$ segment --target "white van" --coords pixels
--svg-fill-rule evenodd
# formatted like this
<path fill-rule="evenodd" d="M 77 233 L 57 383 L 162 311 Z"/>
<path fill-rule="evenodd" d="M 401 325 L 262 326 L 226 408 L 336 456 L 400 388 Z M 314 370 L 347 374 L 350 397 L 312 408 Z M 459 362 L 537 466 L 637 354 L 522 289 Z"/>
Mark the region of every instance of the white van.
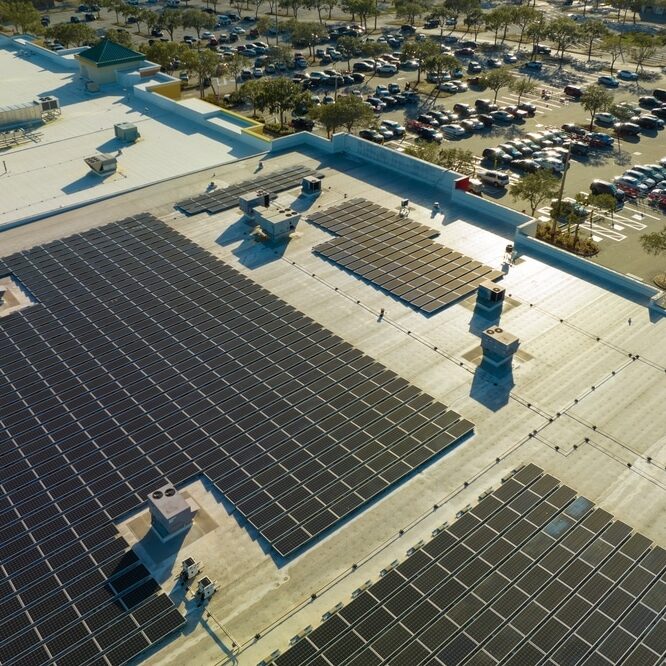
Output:
<path fill-rule="evenodd" d="M 509 178 L 508 174 L 498 171 L 489 170 L 484 172 L 479 173 L 479 177 L 482 182 L 493 186 L 498 187 L 504 188 L 508 186 L 509 182 Z"/>

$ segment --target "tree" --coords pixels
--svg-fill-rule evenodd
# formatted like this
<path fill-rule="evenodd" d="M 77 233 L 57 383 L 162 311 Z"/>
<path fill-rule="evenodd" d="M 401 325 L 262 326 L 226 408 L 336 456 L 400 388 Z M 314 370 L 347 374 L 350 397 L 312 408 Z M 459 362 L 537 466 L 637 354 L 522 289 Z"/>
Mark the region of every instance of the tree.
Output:
<path fill-rule="evenodd" d="M 522 76 L 512 79 L 509 85 L 510 88 L 518 97 L 517 103 L 519 104 L 523 95 L 532 93 L 537 88 L 536 82 L 529 78 Z"/>
<path fill-rule="evenodd" d="M 580 98 L 581 106 L 591 115 L 590 129 L 592 129 L 597 112 L 608 110 L 613 105 L 614 97 L 612 93 L 597 83 L 589 86 Z"/>
<path fill-rule="evenodd" d="M 587 196 L 585 203 L 590 209 L 590 229 L 592 224 L 594 212 L 604 212 L 609 214 L 612 220 L 617 204 L 617 202 L 614 196 L 610 194 L 600 194 Z"/>
<path fill-rule="evenodd" d="M 46 36 L 60 42 L 63 46 L 68 47 L 72 44 L 79 46 L 88 43 L 92 43 L 96 38 L 96 33 L 91 27 L 83 23 L 74 24 L 68 23 L 62 23 L 49 27 L 46 31 Z"/>
<path fill-rule="evenodd" d="M 198 38 L 199 40 L 200 38 L 202 30 L 212 30 L 216 24 L 215 18 L 211 15 L 198 9 L 193 8 L 185 11 L 182 16 L 182 26 L 185 28 L 191 28 L 195 30 Z"/>
<path fill-rule="evenodd" d="M 566 17 L 559 17 L 550 22 L 547 29 L 547 35 L 555 42 L 556 48 L 556 53 L 560 53 L 559 67 L 562 67 L 566 51 L 571 46 L 580 40 L 581 33 L 579 27 L 573 20 Z"/>
<path fill-rule="evenodd" d="M 427 4 L 421 0 L 394 0 L 396 18 L 403 18 L 411 25 L 413 25 L 417 16 L 421 16 L 424 11 L 428 8 Z"/>
<path fill-rule="evenodd" d="M 3 0 L 0 4 L 0 23 L 7 22 L 11 24 L 14 28 L 14 33 L 18 32 L 22 33 L 39 30 L 40 24 L 40 14 L 31 3 L 24 0 Z"/>
<path fill-rule="evenodd" d="M 304 5 L 304 0 L 278 0 L 278 3 L 280 6 L 285 8 L 286 14 L 291 9 L 294 19 L 296 19 L 298 14 L 300 7 Z"/>
<path fill-rule="evenodd" d="M 429 41 L 422 41 L 420 42 L 409 42 L 404 45 L 401 54 L 401 59 L 403 62 L 407 60 L 414 59 L 418 62 L 417 77 L 416 85 L 420 84 L 420 79 L 423 66 L 427 59 L 440 54 L 441 50 L 435 42 Z"/>
<path fill-rule="evenodd" d="M 348 68 L 351 69 L 351 58 L 361 55 L 363 43 L 360 38 L 351 36 L 342 36 L 337 40 L 336 47 L 347 61 Z"/>
<path fill-rule="evenodd" d="M 587 61 L 590 62 L 593 45 L 596 40 L 601 39 L 608 35 L 609 31 L 604 22 L 598 19 L 590 20 L 584 23 L 582 27 L 582 33 L 587 41 L 588 43 L 588 54 Z"/>
<path fill-rule="evenodd" d="M 200 98 L 204 98 L 205 81 L 217 75 L 220 67 L 220 62 L 217 55 L 208 49 L 197 50 L 189 49 L 184 49 L 181 58 L 183 68 L 190 72 L 194 72 L 198 77 L 200 92 Z"/>
<path fill-rule="evenodd" d="M 289 31 L 291 35 L 291 42 L 294 47 L 298 48 L 306 47 L 310 50 L 310 54 L 313 55 L 313 50 L 315 46 L 328 39 L 328 32 L 327 27 L 317 23 L 290 21 L 289 26 Z"/>
<path fill-rule="evenodd" d="M 235 90 L 238 91 L 238 80 L 243 69 L 246 69 L 250 67 L 251 63 L 250 59 L 238 52 L 234 52 L 233 56 L 228 60 L 225 61 L 226 66 L 226 70 L 229 75 L 233 76 L 234 80 Z"/>
<path fill-rule="evenodd" d="M 105 36 L 108 39 L 113 42 L 124 46 L 128 48 L 133 48 L 133 43 L 130 35 L 127 31 L 111 28 L 106 31 Z"/>
<path fill-rule="evenodd" d="M 495 93 L 493 101 L 494 103 L 496 101 L 500 89 L 510 85 L 514 79 L 512 72 L 508 67 L 501 67 L 496 69 L 491 70 L 483 77 L 482 82 Z"/>
<path fill-rule="evenodd" d="M 661 231 L 641 235 L 640 240 L 643 250 L 650 255 L 658 256 L 666 253 L 666 225 Z M 655 283 L 662 288 L 666 288 L 666 273 L 658 274 L 654 279 Z"/>
<path fill-rule="evenodd" d="M 543 202 L 554 197 L 558 190 L 558 182 L 555 176 L 548 172 L 544 171 L 539 171 L 526 175 L 518 181 L 510 186 L 509 192 L 514 200 L 526 200 L 530 205 L 532 217 Z"/>
<path fill-rule="evenodd" d="M 475 40 L 477 39 L 479 33 L 484 27 L 485 14 L 479 9 L 475 9 L 466 14 L 463 22 L 467 30 L 471 31 Z"/>
<path fill-rule="evenodd" d="M 356 127 L 360 126 L 365 127 L 369 126 L 374 120 L 374 114 L 371 108 L 360 98 L 353 95 L 340 95 L 334 104 L 323 105 L 315 109 L 311 112 L 311 116 L 321 122 L 325 129 L 329 138 L 339 127 L 344 127 L 349 133 Z"/>
<path fill-rule="evenodd" d="M 183 12 L 176 10 L 170 10 L 168 11 L 164 11 L 162 15 L 162 26 L 168 33 L 172 42 L 173 40 L 175 30 L 183 26 Z"/>
<path fill-rule="evenodd" d="M 405 150 L 406 154 L 410 155 L 435 164 L 444 168 L 461 174 L 472 175 L 475 173 L 476 163 L 472 151 L 466 150 L 459 148 L 442 148 L 437 143 L 418 140 L 415 146 L 408 146 Z"/>
<path fill-rule="evenodd" d="M 342 9 L 352 15 L 352 19 L 353 21 L 355 16 L 358 16 L 360 21 L 367 30 L 367 19 L 373 12 L 376 6 L 374 0 L 343 0 Z"/>
<path fill-rule="evenodd" d="M 538 18 L 538 12 L 531 7 L 523 5 L 516 7 L 514 23 L 520 28 L 519 40 L 517 49 L 520 50 L 527 27 Z"/>
<path fill-rule="evenodd" d="M 180 59 L 185 51 L 190 50 L 181 43 L 156 41 L 151 45 L 149 45 L 146 51 L 146 57 L 147 59 L 160 65 L 168 73 L 174 70 L 173 64 L 176 59 Z"/>
<path fill-rule="evenodd" d="M 264 103 L 265 89 L 264 80 L 258 79 L 254 79 L 248 81 L 242 85 L 240 92 L 243 99 L 251 103 L 253 108 L 252 116 L 256 117 L 257 113 L 257 109 L 264 109 Z"/>
<path fill-rule="evenodd" d="M 263 94 L 260 98 L 257 107 L 261 110 L 267 109 L 272 113 L 278 115 L 280 123 L 280 128 L 284 128 L 284 114 L 293 109 L 308 98 L 308 94 L 304 93 L 300 85 L 284 77 L 278 77 L 269 79 L 262 79 Z"/>
<path fill-rule="evenodd" d="M 602 38 L 601 50 L 610 56 L 610 74 L 614 74 L 614 67 L 617 60 L 623 53 L 623 40 L 621 34 L 608 33 Z"/>
<path fill-rule="evenodd" d="M 635 114 L 631 105 L 627 104 L 614 104 L 609 108 L 609 112 L 616 117 L 619 121 L 624 122 L 628 122 Z"/>
<path fill-rule="evenodd" d="M 644 66 L 645 62 L 657 54 L 658 44 L 655 36 L 639 32 L 629 34 L 630 49 L 629 54 L 636 64 L 636 72 L 644 70 Z"/>
<path fill-rule="evenodd" d="M 287 68 L 293 61 L 293 53 L 292 49 L 286 46 L 275 45 L 270 47 L 266 55 L 266 64 L 283 65 Z M 249 65 L 245 65 L 246 68 Z"/>
<path fill-rule="evenodd" d="M 547 33 L 548 25 L 545 14 L 542 12 L 537 12 L 537 18 L 527 25 L 526 32 L 532 43 L 532 52 L 531 59 L 534 59 L 536 55 L 536 47 Z"/>
<path fill-rule="evenodd" d="M 423 67 L 427 73 L 431 72 L 437 74 L 438 80 L 445 71 L 453 72 L 459 65 L 459 61 L 454 56 L 439 53 L 428 57 L 424 60 Z"/>

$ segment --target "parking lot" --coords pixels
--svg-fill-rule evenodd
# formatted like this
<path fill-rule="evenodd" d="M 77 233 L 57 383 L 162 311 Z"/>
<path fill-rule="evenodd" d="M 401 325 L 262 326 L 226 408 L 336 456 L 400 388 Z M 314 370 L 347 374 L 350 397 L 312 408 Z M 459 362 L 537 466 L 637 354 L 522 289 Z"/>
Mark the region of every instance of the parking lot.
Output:
<path fill-rule="evenodd" d="M 476 74 L 469 74 L 469 60 L 479 61 L 483 75 L 489 70 L 488 59 L 496 58 L 504 65 L 506 52 L 514 51 L 518 62 L 510 65 L 514 77 L 529 76 L 537 86 L 533 92 L 519 96 L 508 87 L 500 88 L 496 102 L 500 107 L 516 105 L 518 101 L 532 103 L 535 108 L 533 115 L 520 122 L 496 122 L 490 127 L 468 131 L 458 138 L 446 129 L 442 147 L 459 147 L 473 152 L 475 169 L 498 168 L 508 172 L 510 183 L 516 182 L 524 172 L 482 159 L 484 150 L 544 129 L 559 128 L 565 123 L 589 124 L 589 116 L 577 101 L 563 94 L 564 87 L 573 85 L 584 89 L 610 72 L 601 52 L 595 52 L 590 64 L 581 54 L 572 53 L 561 68 L 555 59 L 541 54 L 544 64 L 540 71 L 524 69 L 530 55 L 526 51 L 516 52 L 514 42 L 493 48 L 491 36 L 480 34 L 478 48 L 466 56 L 458 55 L 461 71 L 457 80 L 467 84 L 468 90 L 456 93 L 439 92 L 422 71 L 420 85 L 416 86 L 418 74 L 413 64 L 400 63 L 401 44 L 390 37 L 400 35 L 399 22 L 387 15 L 379 18 L 378 30 L 369 32 L 364 38 L 382 42 L 394 57 L 379 62 L 375 71 L 364 71 L 365 81 L 352 84 L 348 76 L 342 85 L 312 84 L 310 91 L 316 104 L 330 102 L 339 94 L 355 94 L 365 99 L 375 96 L 377 86 L 399 86 L 400 90 L 418 91 L 417 102 L 407 103 L 403 100 L 375 114 L 376 124 L 389 119 L 409 128 L 404 137 L 386 141 L 387 146 L 399 151 L 415 145 L 419 136 L 409 129 L 418 117 L 433 110 L 451 113 L 456 102 L 473 106 L 476 99 L 493 99 L 495 93 L 474 84 Z M 626 271 L 648 280 L 658 269 L 658 262 L 642 252 L 638 239 L 641 233 L 659 229 L 665 219 L 659 206 L 649 206 L 644 198 L 627 202 L 623 211 L 606 221 L 601 218 L 590 230 L 602 249 L 594 260 L 624 271 L 624 262 L 632 262 Z M 564 197 L 573 197 L 580 192 L 587 192 L 592 179 L 611 181 L 633 165 L 658 163 L 666 154 L 664 131 L 643 129 L 636 137 L 623 137 L 610 149 L 593 150 L 587 155 L 573 155 L 566 177 Z M 344 74 L 350 69 L 346 59 L 322 60 L 321 55 L 335 48 L 335 39 L 318 45 L 319 58 L 310 57 L 307 49 L 301 49 L 304 59 L 299 68 L 287 70 L 284 75 L 326 79 L 326 74 Z M 658 66 L 650 66 L 638 82 L 622 82 L 612 90 L 616 102 L 638 103 L 638 98 L 664 86 L 662 71 Z M 219 51 L 246 50 L 256 41 L 275 43 L 275 36 L 251 36 L 253 12 L 241 11 L 241 20 L 230 24 L 218 25 L 213 32 L 227 34 L 236 29 L 239 39 L 232 44 L 220 44 Z M 416 36 L 403 32 L 402 39 L 442 41 L 445 51 L 455 52 L 471 36 L 446 28 L 445 39 L 440 40 L 440 29 L 423 29 L 423 21 L 417 20 Z M 506 188 L 484 187 L 483 195 L 520 210 L 530 209 L 525 202 L 513 200 Z M 117 28 L 114 12 L 103 8 L 99 13 L 100 19 L 89 24 L 100 33 L 109 28 Z M 151 36 L 146 26 L 126 25 L 137 48 L 145 48 Z M 84 16 L 72 5 L 70 9 L 49 12 L 53 23 L 68 21 L 72 15 Z M 236 89 L 236 81 L 222 76 L 213 92 L 222 96 Z M 173 41 L 183 41 L 183 37 L 193 33 L 192 29 L 176 28 Z M 249 50 L 255 77 L 269 74 L 254 62 L 254 54 Z M 317 20 L 316 12 L 301 10 L 298 20 Z M 169 12 L 160 1 L 144 5 L 156 12 Z M 620 59 L 615 68 L 633 70 L 635 65 Z M 220 2 L 216 14 L 237 13 L 236 9 L 226 9 Z M 543 8 L 555 14 L 562 9 L 555 2 Z M 198 95 L 198 87 L 195 80 L 185 95 Z M 324 129 L 315 125 L 313 131 L 324 134 Z M 625 248 L 621 253 L 612 250 L 617 246 Z M 547 215 L 548 211 L 542 208 L 537 214 Z M 333 20 L 329 26 L 346 23 Z M 284 46 L 285 35 L 277 39 Z M 390 66 L 391 62 L 396 65 L 395 74 Z M 662 55 L 653 59 L 658 64 Z M 626 252 L 631 244 L 634 250 Z"/>

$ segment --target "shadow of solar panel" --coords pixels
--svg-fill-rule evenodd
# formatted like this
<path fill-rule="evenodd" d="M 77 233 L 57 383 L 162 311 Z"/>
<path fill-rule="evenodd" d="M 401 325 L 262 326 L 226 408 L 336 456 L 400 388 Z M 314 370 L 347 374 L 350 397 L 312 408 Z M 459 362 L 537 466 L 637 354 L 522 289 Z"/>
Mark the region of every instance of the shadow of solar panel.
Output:
<path fill-rule="evenodd" d="M 311 215 L 309 221 L 337 235 L 335 239 L 312 248 L 314 252 L 338 264 L 428 314 L 435 312 L 473 292 L 484 279 L 499 279 L 502 274 L 432 241 L 440 232 L 362 199 L 352 199 L 342 204 Z"/>
<path fill-rule="evenodd" d="M 206 193 L 197 197 L 189 198 L 176 203 L 175 207 L 180 209 L 188 215 L 193 215 L 203 212 L 213 214 L 228 210 L 237 206 L 239 197 L 249 192 L 263 190 L 273 194 L 290 189 L 299 186 L 304 176 L 314 175 L 314 171 L 306 167 L 294 166 L 271 174 L 261 175 L 249 180 L 227 186 L 223 189 Z"/>

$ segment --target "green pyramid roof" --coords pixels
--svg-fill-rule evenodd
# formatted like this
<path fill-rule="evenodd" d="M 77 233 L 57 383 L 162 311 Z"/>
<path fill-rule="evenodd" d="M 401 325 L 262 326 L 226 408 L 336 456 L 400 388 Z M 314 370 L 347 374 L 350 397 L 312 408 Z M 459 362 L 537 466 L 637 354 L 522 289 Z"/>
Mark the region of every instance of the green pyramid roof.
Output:
<path fill-rule="evenodd" d="M 143 59 L 144 55 L 140 53 L 105 38 L 94 46 L 80 53 L 80 57 L 96 63 L 98 67 L 101 67 L 139 61 Z"/>

